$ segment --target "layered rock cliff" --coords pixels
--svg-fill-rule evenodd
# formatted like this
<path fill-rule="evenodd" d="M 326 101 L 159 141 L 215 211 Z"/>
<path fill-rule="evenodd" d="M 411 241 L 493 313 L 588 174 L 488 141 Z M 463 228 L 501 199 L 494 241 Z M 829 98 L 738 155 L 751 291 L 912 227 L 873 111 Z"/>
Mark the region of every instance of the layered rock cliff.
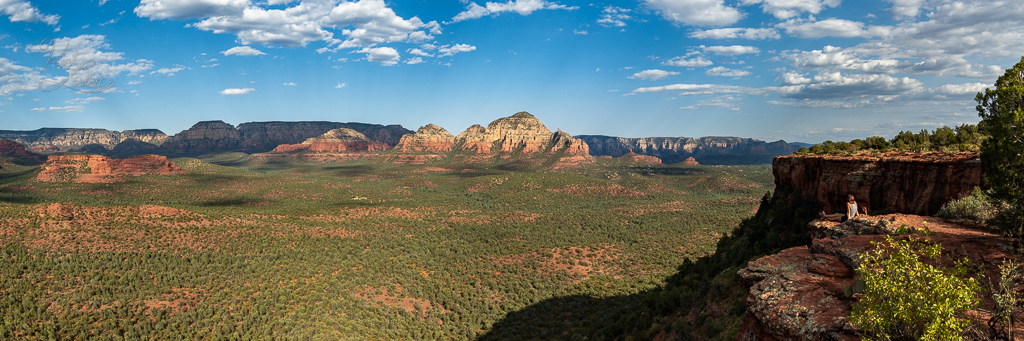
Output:
<path fill-rule="evenodd" d="M 228 151 L 238 151 L 252 153 L 269 151 L 282 144 L 299 144 L 307 139 L 317 137 L 333 129 L 346 128 L 354 130 L 364 135 L 372 141 L 394 146 L 403 135 L 412 132 L 398 125 L 382 125 L 358 123 L 347 123 L 312 121 L 308 122 L 251 122 L 241 124 L 237 127 L 222 121 L 202 121 L 171 137 L 156 129 L 113 131 L 101 129 L 47 128 L 31 131 L 0 131 L 0 138 L 15 141 L 37 152 L 74 152 L 121 157 L 145 154 L 188 155 Z"/>
<path fill-rule="evenodd" d="M 916 154 L 891 152 L 882 154 L 850 156 L 805 156 L 789 155 L 776 157 L 773 166 L 776 189 L 799 191 L 805 198 L 818 201 L 824 205 L 827 213 L 844 211 L 848 195 L 854 195 L 859 205 L 871 211 L 882 212 L 894 212 L 921 215 L 934 215 L 945 203 L 969 194 L 974 187 L 982 185 L 982 171 L 978 153 L 943 154 L 939 153 Z"/>
<path fill-rule="evenodd" d="M 109 157 L 98 155 L 51 155 L 41 167 L 42 169 L 35 179 L 44 182 L 67 182 L 104 183 L 124 181 L 124 176 L 138 176 L 147 174 L 168 175 L 182 174 L 185 172 L 164 156 L 154 155 L 141 155 L 124 159 L 113 159 Z"/>
<path fill-rule="evenodd" d="M 734 137 L 703 137 L 699 138 L 679 137 L 662 137 L 628 138 L 594 135 L 581 135 L 577 137 L 589 144 L 591 155 L 619 157 L 630 152 L 658 157 L 666 163 L 677 163 L 691 157 L 700 159 L 705 157 L 723 155 L 746 156 L 771 156 L 788 154 L 797 149 L 784 141 L 767 142 L 755 139 Z"/>
<path fill-rule="evenodd" d="M 117 145 L 127 140 L 135 140 L 155 145 L 162 143 L 169 137 L 159 130 L 153 129 L 114 131 L 102 129 L 56 128 L 43 128 L 32 131 L 22 131 L 0 130 L 0 139 L 7 139 L 23 145 L 30 150 L 37 152 L 71 152 L 92 145 L 108 150 L 112 149 Z"/>
<path fill-rule="evenodd" d="M 281 144 L 298 144 L 310 138 L 315 138 L 335 129 L 346 128 L 360 133 L 370 140 L 392 146 L 396 145 L 402 136 L 412 132 L 399 125 L 382 125 L 359 123 L 344 123 L 319 121 L 297 122 L 253 122 L 240 124 L 237 128 L 241 137 L 240 149 L 249 152 L 261 152 L 270 150 Z"/>

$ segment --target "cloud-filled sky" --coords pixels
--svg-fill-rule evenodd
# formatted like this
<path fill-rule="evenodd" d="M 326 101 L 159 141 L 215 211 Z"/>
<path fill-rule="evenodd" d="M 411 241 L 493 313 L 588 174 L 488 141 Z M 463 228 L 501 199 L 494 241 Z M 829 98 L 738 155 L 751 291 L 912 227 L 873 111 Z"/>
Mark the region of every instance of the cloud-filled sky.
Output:
<path fill-rule="evenodd" d="M 155 128 L 172 135 L 203 119 L 229 122 L 322 120 L 402 125 L 410 129 L 435 122 L 456 134 L 468 126 L 528 110 L 552 129 L 560 128 L 572 134 L 598 134 L 631 137 L 656 136 L 736 136 L 808 142 L 840 140 L 978 122 L 973 97 L 1024 56 L 1024 1 L 889 0 L 881 1 L 805 0 L 639 0 L 592 2 L 541 0 L 80 0 L 0 0 L 0 130 L 32 130 L 44 127 L 91 127 L 117 130 Z"/>

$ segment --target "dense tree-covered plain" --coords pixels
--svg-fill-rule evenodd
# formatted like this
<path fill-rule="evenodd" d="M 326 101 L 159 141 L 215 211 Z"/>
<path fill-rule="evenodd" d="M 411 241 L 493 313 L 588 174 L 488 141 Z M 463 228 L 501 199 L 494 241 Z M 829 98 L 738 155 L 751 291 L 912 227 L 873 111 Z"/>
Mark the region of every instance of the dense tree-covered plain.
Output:
<path fill-rule="evenodd" d="M 499 321 L 521 321 L 531 306 L 570 297 L 601 298 L 627 297 L 666 285 L 681 263 L 714 252 L 718 240 L 752 215 L 773 184 L 770 166 L 632 166 L 605 159 L 583 170 L 553 172 L 496 165 L 464 165 L 457 167 L 393 165 L 371 160 L 323 164 L 280 160 L 258 161 L 239 153 L 200 158 L 174 159 L 187 175 L 129 177 L 128 182 L 104 184 L 44 183 L 32 180 L 39 167 L 4 163 L 0 182 L 0 338 L 59 339 L 471 339 L 487 335 Z M 524 330 L 522 337 L 557 337 L 559 331 Z M 516 328 L 501 331 L 502 338 L 516 338 Z"/>

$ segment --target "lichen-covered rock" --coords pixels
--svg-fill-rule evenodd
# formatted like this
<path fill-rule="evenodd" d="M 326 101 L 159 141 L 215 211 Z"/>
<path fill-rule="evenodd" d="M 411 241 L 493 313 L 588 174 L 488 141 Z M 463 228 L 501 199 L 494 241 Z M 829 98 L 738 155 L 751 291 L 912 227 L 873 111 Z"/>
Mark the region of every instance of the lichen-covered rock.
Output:
<path fill-rule="evenodd" d="M 807 246 L 785 249 L 777 254 L 764 257 L 752 262 L 739 272 L 742 281 L 750 287 L 747 310 L 760 327 L 765 329 L 759 332 L 764 340 L 764 333 L 780 340 L 812 340 L 841 339 L 854 336 L 843 333 L 851 303 L 845 296 L 845 289 L 853 284 L 853 270 L 834 256 L 813 253 Z M 739 339 L 744 340 L 742 332 Z"/>
<path fill-rule="evenodd" d="M 814 220 L 808 223 L 809 232 L 812 238 L 823 238 L 828 237 L 836 239 L 842 238 L 853 235 L 874 234 L 882 234 L 891 235 L 896 234 L 901 225 L 894 220 L 882 219 L 874 219 L 859 216 L 841 223 L 823 220 Z"/>
<path fill-rule="evenodd" d="M 1008 259 L 1014 258 L 1008 246 L 1013 240 L 983 231 L 969 229 L 952 222 L 938 218 L 898 214 L 856 218 L 841 224 L 829 222 L 812 222 L 813 227 L 828 235 L 812 241 L 810 246 L 793 247 L 751 262 L 738 273 L 743 284 L 749 288 L 748 313 L 741 325 L 737 340 L 857 340 L 856 327 L 846 321 L 857 298 L 854 282 L 855 270 L 863 260 L 862 254 L 873 251 L 891 230 L 891 226 L 906 226 L 907 230 L 929 230 L 931 234 L 911 236 L 941 245 L 946 251 L 943 262 L 947 264 L 964 256 L 990 279 L 998 280 L 998 266 Z M 983 303 L 982 309 L 990 309 L 990 303 Z M 904 235 L 891 237 L 896 239 L 912 237 Z M 978 317 L 983 325 L 986 318 Z"/>

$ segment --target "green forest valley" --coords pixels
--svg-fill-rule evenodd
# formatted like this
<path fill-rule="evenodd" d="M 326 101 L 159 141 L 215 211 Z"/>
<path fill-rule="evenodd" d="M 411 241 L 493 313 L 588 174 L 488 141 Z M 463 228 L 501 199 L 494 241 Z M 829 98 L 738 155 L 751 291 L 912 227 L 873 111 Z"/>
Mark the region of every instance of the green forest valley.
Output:
<path fill-rule="evenodd" d="M 602 157 L 582 168 L 561 172 L 544 171 L 514 164 L 458 165 L 446 164 L 404 165 L 371 160 L 330 163 L 255 158 L 239 152 L 171 160 L 185 171 L 176 175 L 144 175 L 110 183 L 44 182 L 35 180 L 40 166 L 4 163 L 0 176 L 0 255 L 5 265 L 0 273 L 0 338 L 53 339 L 323 339 L 473 339 L 487 335 L 499 321 L 530 306 L 561 297 L 623 298 L 662 286 L 680 264 L 714 252 L 718 240 L 756 212 L 763 196 L 774 188 L 770 166 L 719 166 L 646 164 Z M 501 338 L 566 338 L 562 330 L 537 327 L 517 336 L 514 327 L 492 335 Z"/>

